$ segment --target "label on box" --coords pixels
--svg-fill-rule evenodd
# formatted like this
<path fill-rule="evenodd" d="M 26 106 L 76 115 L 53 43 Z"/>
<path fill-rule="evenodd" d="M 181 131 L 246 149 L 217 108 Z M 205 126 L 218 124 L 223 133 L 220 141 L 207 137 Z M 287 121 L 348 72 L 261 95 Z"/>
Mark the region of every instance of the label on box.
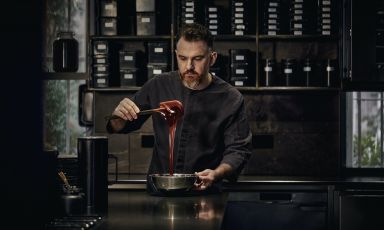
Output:
<path fill-rule="evenodd" d="M 276 35 L 277 34 L 276 31 L 268 31 L 268 33 L 266 34 L 271 35 Z"/>
<path fill-rule="evenodd" d="M 141 20 L 142 23 L 150 23 L 150 21 L 151 21 L 149 17 L 143 17 Z"/>
<path fill-rule="evenodd" d="M 105 6 L 105 10 L 113 10 L 114 8 L 114 4 L 106 4 Z"/>
<path fill-rule="evenodd" d="M 133 74 L 129 73 L 125 73 L 127 74 L 124 74 L 124 79 L 133 79 Z"/>
<path fill-rule="evenodd" d="M 277 14 L 269 14 L 269 18 L 277 18 Z"/>
<path fill-rule="evenodd" d="M 244 35 L 244 32 L 242 31 L 235 31 L 235 35 L 240 36 Z"/>
<path fill-rule="evenodd" d="M 332 33 L 328 30 L 324 31 L 322 31 L 322 35 L 330 35 Z"/>
<path fill-rule="evenodd" d="M 235 55 L 235 60 L 245 60 L 245 56 L 243 55 Z"/>
<path fill-rule="evenodd" d="M 104 24 L 106 28 L 114 27 L 114 23 L 112 22 L 107 22 Z"/>
<path fill-rule="evenodd" d="M 163 48 L 159 47 L 155 47 L 157 48 L 154 48 L 154 52 L 157 53 L 163 53 L 164 49 L 163 51 Z"/>
<path fill-rule="evenodd" d="M 133 56 L 127 55 L 129 56 L 124 56 L 124 60 L 127 61 L 133 61 Z"/>
<path fill-rule="evenodd" d="M 286 68 L 285 70 L 284 68 L 284 73 L 287 74 L 291 74 L 292 73 L 292 69 L 290 68 Z"/>
<path fill-rule="evenodd" d="M 105 84 L 106 83 L 106 79 L 102 78 L 99 78 L 95 81 L 99 84 Z"/>
<path fill-rule="evenodd" d="M 323 13 L 322 16 L 324 18 L 330 18 L 331 17 L 329 13 Z"/>
<path fill-rule="evenodd" d="M 235 10 L 235 12 L 244 12 L 244 8 L 242 7 L 236 7 Z"/>
<path fill-rule="evenodd" d="M 189 13 L 185 14 L 185 17 L 188 18 L 193 18 L 195 16 L 193 14 Z"/>
<path fill-rule="evenodd" d="M 100 59 L 96 59 L 96 63 L 99 64 L 105 64 L 106 63 L 106 59 L 102 58 Z"/>
<path fill-rule="evenodd" d="M 235 2 L 235 6 L 243 6 L 243 2 Z"/>
<path fill-rule="evenodd" d="M 272 71 L 272 67 L 268 66 L 266 66 L 265 68 L 264 66 L 264 71 L 267 72 L 271 72 Z"/>
<path fill-rule="evenodd" d="M 217 8 L 215 7 L 209 7 L 208 10 L 210 12 L 217 12 Z"/>
<path fill-rule="evenodd" d="M 331 26 L 329 25 L 322 25 L 322 29 L 331 29 Z"/>
<path fill-rule="evenodd" d="M 294 24 L 294 28 L 300 28 L 301 29 L 302 28 L 302 24 Z"/>
<path fill-rule="evenodd" d="M 294 10 L 294 14 L 303 14 L 303 10 Z"/>
<path fill-rule="evenodd" d="M 194 8 L 192 7 L 190 8 L 185 8 L 185 11 L 188 12 L 194 12 Z"/>
<path fill-rule="evenodd" d="M 294 18 L 294 20 L 302 20 L 303 19 L 302 15 L 295 15 Z"/>
<path fill-rule="evenodd" d="M 208 17 L 211 18 L 217 18 L 217 14 L 209 14 Z"/>
<path fill-rule="evenodd" d="M 276 12 L 278 10 L 275 8 L 268 8 L 268 12 Z"/>
<path fill-rule="evenodd" d="M 306 72 L 310 72 L 311 71 L 311 67 L 307 66 L 308 67 L 303 67 L 303 71 Z"/>
<path fill-rule="evenodd" d="M 270 25 L 269 24 L 268 29 L 277 29 L 277 26 L 275 25 Z"/>
<path fill-rule="evenodd" d="M 242 24 L 243 23 L 243 19 L 235 19 L 235 23 L 238 24 Z"/>
<path fill-rule="evenodd" d="M 154 69 L 153 72 L 153 74 L 161 74 L 162 72 L 162 70 L 160 69 Z"/>
<path fill-rule="evenodd" d="M 209 23 L 212 24 L 217 24 L 218 22 L 218 20 L 214 19 L 213 20 L 209 20 Z"/>
<path fill-rule="evenodd" d="M 323 7 L 322 10 L 324 12 L 330 12 L 331 10 L 331 8 L 329 7 Z"/>
<path fill-rule="evenodd" d="M 102 72 L 106 71 L 106 67 L 104 66 L 101 66 L 97 67 L 97 69 L 98 72 Z"/>
<path fill-rule="evenodd" d="M 294 2 L 299 3 L 303 3 L 303 0 L 294 0 Z"/>
<path fill-rule="evenodd" d="M 213 35 L 217 35 L 217 31 L 211 31 L 212 36 Z"/>
<path fill-rule="evenodd" d="M 303 7 L 303 5 L 301 4 L 294 4 L 294 9 L 302 9 Z"/>
<path fill-rule="evenodd" d="M 244 74 L 245 72 L 245 70 L 243 69 L 236 69 L 235 72 L 237 74 Z"/>
<path fill-rule="evenodd" d="M 192 19 L 188 20 L 185 20 L 186 25 L 187 24 L 191 24 L 194 23 L 194 20 Z"/>
<path fill-rule="evenodd" d="M 245 25 L 236 25 L 235 28 L 238 29 L 245 29 Z"/>
<path fill-rule="evenodd" d="M 328 0 L 323 0 L 322 3 L 324 5 L 331 5 L 331 2 Z"/>
<path fill-rule="evenodd" d="M 244 84 L 244 82 L 242 81 L 235 81 L 234 84 L 235 82 L 235 86 L 243 86 Z"/>
<path fill-rule="evenodd" d="M 209 25 L 209 29 L 218 29 L 218 26 L 216 25 Z"/>
<path fill-rule="evenodd" d="M 185 5 L 188 6 L 194 6 L 194 2 L 186 2 Z"/>
<path fill-rule="evenodd" d="M 269 2 L 269 6 L 272 7 L 278 7 L 278 2 Z"/>
<path fill-rule="evenodd" d="M 277 22 L 277 20 L 275 19 L 268 19 L 268 23 L 271 24 L 276 24 Z"/>
<path fill-rule="evenodd" d="M 326 24 L 330 24 L 331 22 L 331 20 L 329 19 L 324 19 L 323 18 L 322 23 Z"/>
<path fill-rule="evenodd" d="M 243 18 L 244 16 L 244 14 L 242 13 L 235 13 L 235 18 Z"/>
<path fill-rule="evenodd" d="M 303 34 L 302 31 L 294 31 L 294 35 L 302 35 Z"/>
<path fill-rule="evenodd" d="M 326 70 L 327 72 L 334 71 L 334 67 L 328 66 L 327 65 Z"/>
<path fill-rule="evenodd" d="M 97 47 L 98 50 L 106 50 L 106 48 L 107 48 L 105 44 L 98 44 Z"/>

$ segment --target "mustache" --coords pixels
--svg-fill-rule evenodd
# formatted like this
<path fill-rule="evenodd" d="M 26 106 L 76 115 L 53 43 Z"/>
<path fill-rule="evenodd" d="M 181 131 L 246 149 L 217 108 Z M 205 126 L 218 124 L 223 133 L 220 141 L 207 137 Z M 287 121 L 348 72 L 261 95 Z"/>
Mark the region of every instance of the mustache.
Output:
<path fill-rule="evenodd" d="M 198 73 L 193 70 L 189 70 L 187 71 L 186 71 L 183 73 L 184 75 L 189 74 L 196 74 Z"/>

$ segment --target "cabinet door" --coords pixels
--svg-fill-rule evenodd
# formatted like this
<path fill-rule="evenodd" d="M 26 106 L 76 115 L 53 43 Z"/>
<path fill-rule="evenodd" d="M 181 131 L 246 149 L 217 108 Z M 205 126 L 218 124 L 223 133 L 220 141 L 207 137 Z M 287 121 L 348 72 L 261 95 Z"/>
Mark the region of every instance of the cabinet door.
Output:
<path fill-rule="evenodd" d="M 346 12 L 344 33 L 345 33 L 344 41 L 345 43 L 344 52 L 350 53 L 346 58 L 351 60 L 345 60 L 348 62 L 346 70 L 352 71 L 345 76 L 352 82 L 384 82 L 384 46 L 383 42 L 384 24 L 384 4 L 381 0 L 368 1 L 351 0 L 353 1 L 345 1 L 347 12 Z"/>
<path fill-rule="evenodd" d="M 339 198 L 339 214 L 340 218 L 339 222 L 340 230 L 359 230 L 363 229 L 370 230 L 380 230 L 384 229 L 383 212 L 384 214 L 384 194 L 382 190 L 377 192 L 364 192 L 342 193 Z"/>

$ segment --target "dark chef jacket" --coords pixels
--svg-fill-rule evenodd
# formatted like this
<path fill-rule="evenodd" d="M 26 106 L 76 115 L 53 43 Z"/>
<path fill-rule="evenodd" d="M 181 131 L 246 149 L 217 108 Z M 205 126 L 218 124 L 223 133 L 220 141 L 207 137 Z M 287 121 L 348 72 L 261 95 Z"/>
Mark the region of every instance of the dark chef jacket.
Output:
<path fill-rule="evenodd" d="M 177 124 L 175 136 L 174 151 L 174 173 L 192 173 L 201 171 L 205 169 L 214 169 L 221 163 L 228 163 L 236 172 L 226 179 L 235 181 L 250 155 L 251 134 L 245 111 L 244 99 L 238 90 L 220 78 L 213 76 L 213 80 L 209 86 L 202 90 L 191 90 L 184 86 L 177 71 L 173 71 L 155 77 L 146 82 L 140 90 L 131 98 L 141 110 L 152 108 L 158 108 L 160 102 L 171 100 L 178 100 L 183 104 L 184 114 Z M 153 154 L 149 169 L 147 174 L 160 173 L 169 173 L 169 129 L 168 124 L 160 114 L 152 114 L 155 139 Z M 126 133 L 139 129 L 150 115 L 138 117 L 134 122 L 127 122 L 125 128 L 119 133 Z M 106 130 L 112 132 L 109 122 Z"/>

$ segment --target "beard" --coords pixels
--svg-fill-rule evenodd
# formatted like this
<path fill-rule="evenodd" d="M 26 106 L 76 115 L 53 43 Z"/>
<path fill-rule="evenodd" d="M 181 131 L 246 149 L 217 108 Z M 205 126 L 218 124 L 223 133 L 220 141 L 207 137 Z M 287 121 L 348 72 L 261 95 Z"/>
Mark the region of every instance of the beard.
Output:
<path fill-rule="evenodd" d="M 182 73 L 181 72 L 181 77 L 183 81 L 189 85 L 191 87 L 197 86 L 200 83 L 201 77 L 202 76 L 193 70 L 188 70 L 190 71 L 186 71 Z"/>

